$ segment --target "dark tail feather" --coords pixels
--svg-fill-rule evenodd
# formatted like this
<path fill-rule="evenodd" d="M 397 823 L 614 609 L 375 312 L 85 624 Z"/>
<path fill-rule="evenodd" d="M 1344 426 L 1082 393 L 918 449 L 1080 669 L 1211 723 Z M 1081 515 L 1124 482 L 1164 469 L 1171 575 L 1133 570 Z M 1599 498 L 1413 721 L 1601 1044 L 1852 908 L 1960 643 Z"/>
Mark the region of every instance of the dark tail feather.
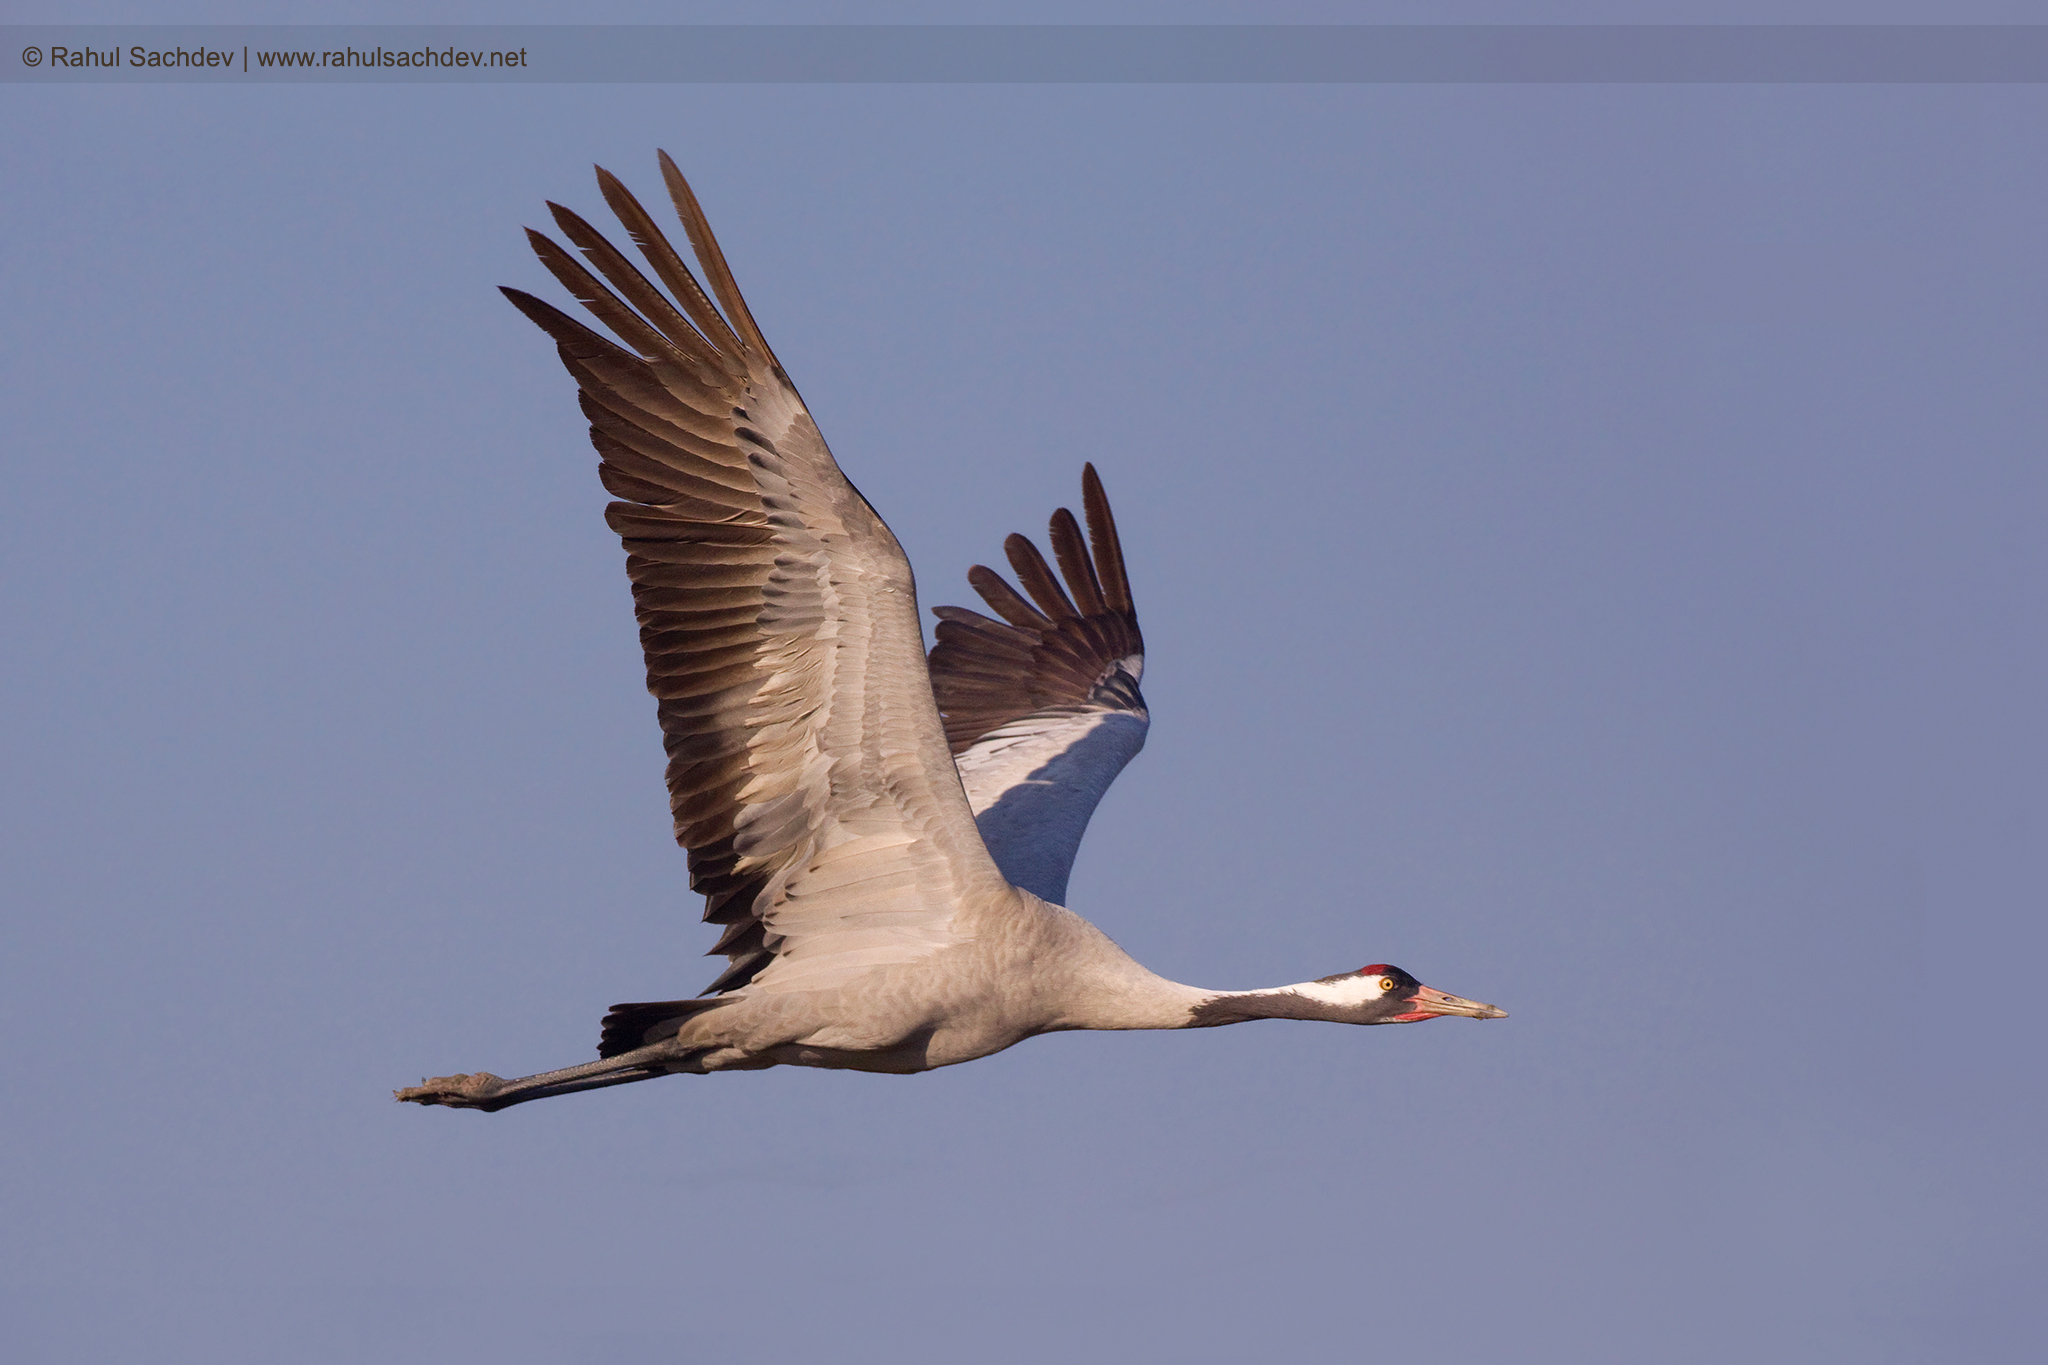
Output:
<path fill-rule="evenodd" d="M 601 1059 L 618 1056 L 674 1035 L 688 1018 L 701 1011 L 727 1003 L 722 996 L 660 1002 L 623 1003 L 614 1005 L 603 1019 L 601 1039 L 598 1050 Z"/>

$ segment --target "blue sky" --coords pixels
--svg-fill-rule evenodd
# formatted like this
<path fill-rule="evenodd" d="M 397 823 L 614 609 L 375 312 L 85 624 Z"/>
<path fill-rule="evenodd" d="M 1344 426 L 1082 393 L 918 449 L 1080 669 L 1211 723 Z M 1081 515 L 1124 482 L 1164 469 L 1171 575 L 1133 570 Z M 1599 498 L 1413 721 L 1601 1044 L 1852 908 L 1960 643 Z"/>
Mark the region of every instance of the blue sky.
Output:
<path fill-rule="evenodd" d="M 2044 100 L 2038 87 L 28 86 L 3 86 L 6 453 L 0 495 L 7 1036 L 1 1340 L 20 1361 L 557 1361 L 652 1350 L 674 1359 L 1023 1362 L 1422 1352 L 1499 1361 L 1901 1361 L 2024 1351 L 2040 1323 L 2044 787 Z M 521 240 L 552 197 L 605 224 L 592 161 L 652 197 L 658 146 L 692 175 L 752 306 L 844 465 L 909 548 L 925 604 L 972 601 L 963 571 L 1077 496 L 1091 459 L 1116 503 L 1148 643 L 1152 736 L 1091 827 L 1069 899 L 1151 967 L 1203 986 L 1259 987 L 1388 960 L 1514 1017 L 1367 1031 L 1272 1022 L 1192 1035 L 1060 1036 L 915 1079 L 788 1071 L 656 1082 L 483 1115 L 398 1108 L 389 1089 L 453 1069 L 519 1074 L 587 1059 L 607 1004 L 692 993 L 711 973 L 667 815 L 623 572 L 569 379 L 496 285 L 561 297 Z"/>

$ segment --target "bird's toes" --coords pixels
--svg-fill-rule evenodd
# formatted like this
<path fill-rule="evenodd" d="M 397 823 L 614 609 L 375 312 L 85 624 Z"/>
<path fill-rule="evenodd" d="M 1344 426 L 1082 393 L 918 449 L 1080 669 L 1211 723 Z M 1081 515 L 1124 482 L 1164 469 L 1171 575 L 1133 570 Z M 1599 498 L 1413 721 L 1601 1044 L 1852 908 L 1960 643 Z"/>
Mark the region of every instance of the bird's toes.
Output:
<path fill-rule="evenodd" d="M 393 1091 L 395 1098 L 401 1102 L 458 1107 L 480 1107 L 504 1085 L 502 1079 L 487 1072 L 431 1078 L 416 1086 Z"/>

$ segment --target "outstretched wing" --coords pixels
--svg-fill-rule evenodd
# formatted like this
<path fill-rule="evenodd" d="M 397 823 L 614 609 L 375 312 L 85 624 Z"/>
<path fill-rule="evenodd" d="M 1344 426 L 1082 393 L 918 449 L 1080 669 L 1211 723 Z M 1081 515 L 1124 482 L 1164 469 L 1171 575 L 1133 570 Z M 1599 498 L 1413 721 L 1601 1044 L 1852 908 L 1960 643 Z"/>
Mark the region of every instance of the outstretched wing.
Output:
<path fill-rule="evenodd" d="M 731 962 L 706 991 L 813 990 L 942 949 L 972 927 L 956 923 L 961 905 L 1008 893 L 979 838 L 951 764 L 925 667 L 910 567 L 895 537 L 843 475 L 747 309 L 694 195 L 665 152 L 661 172 L 721 314 L 648 213 L 609 172 L 598 169 L 599 188 L 674 301 L 580 217 L 551 203 L 555 222 L 604 280 L 543 234 L 528 233 L 542 264 L 627 346 L 623 348 L 520 290 L 505 294 L 552 338 L 579 387 L 605 486 L 617 497 L 606 517 L 623 540 L 652 692 L 665 739 L 675 838 L 688 850 L 692 886 L 708 897 L 704 919 L 726 927 L 715 948 Z M 616 1008 L 602 1048 L 609 1054 L 629 1049 L 692 1002 Z"/>
<path fill-rule="evenodd" d="M 1008 880 L 1046 900 L 1063 905 L 1070 871 L 1088 821 L 1109 784 L 1143 745 L 1150 719 L 1139 686 L 1143 670 L 1143 647 L 1114 520 L 1092 463 L 1083 472 L 1087 543 L 1071 512 L 1061 507 L 1050 520 L 1049 539 L 1067 586 L 1065 590 L 1032 541 L 1015 533 L 1006 538 L 1005 551 L 1030 601 L 984 565 L 971 568 L 968 581 L 1002 620 L 959 607 L 934 607 L 940 622 L 928 665 L 949 744 L 985 845 Z"/>

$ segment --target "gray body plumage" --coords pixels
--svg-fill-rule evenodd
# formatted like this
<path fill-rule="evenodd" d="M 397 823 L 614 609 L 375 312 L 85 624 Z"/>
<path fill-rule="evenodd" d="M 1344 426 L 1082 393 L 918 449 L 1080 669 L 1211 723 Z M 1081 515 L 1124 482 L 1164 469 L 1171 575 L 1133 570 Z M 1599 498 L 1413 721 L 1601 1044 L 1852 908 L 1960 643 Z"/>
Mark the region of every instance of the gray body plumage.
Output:
<path fill-rule="evenodd" d="M 1014 888 L 1007 895 L 962 911 L 960 940 L 920 959 L 861 972 L 828 989 L 778 989 L 766 984 L 742 988 L 717 1007 L 690 1015 L 673 1038 L 670 1070 L 708 1071 L 788 1064 L 906 1074 L 984 1057 L 1040 1033 L 1073 1029 L 1167 1028 L 1187 1025 L 1195 1008 L 1216 994 L 1168 982 L 1143 968 L 1082 917 Z"/>

